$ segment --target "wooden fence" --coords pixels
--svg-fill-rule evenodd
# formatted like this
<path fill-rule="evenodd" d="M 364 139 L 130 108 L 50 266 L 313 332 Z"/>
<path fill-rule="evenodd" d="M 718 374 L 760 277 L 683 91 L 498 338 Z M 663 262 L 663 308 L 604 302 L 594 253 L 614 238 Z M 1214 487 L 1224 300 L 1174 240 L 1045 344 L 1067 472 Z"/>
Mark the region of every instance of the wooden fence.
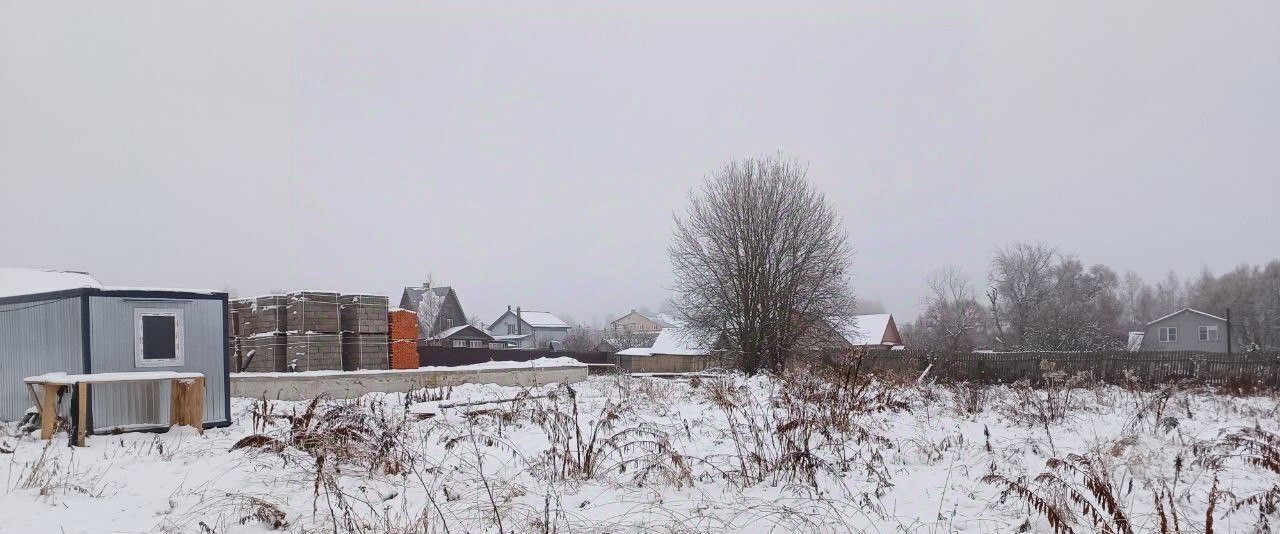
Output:
<path fill-rule="evenodd" d="M 874 351 L 863 354 L 860 365 L 867 371 L 922 375 L 927 372 L 927 378 L 945 382 L 969 382 L 995 384 L 1028 380 L 1035 384 L 1042 384 L 1049 373 L 1060 372 L 1069 377 L 1082 375 L 1091 380 L 1114 384 L 1132 384 L 1149 385 L 1181 381 L 1207 385 L 1243 388 L 1280 388 L 1280 353 L 1249 353 L 1229 355 L 1225 354 L 1184 351 L 1176 352 L 1020 352 L 998 353 L 954 353 L 912 350 L 908 351 Z M 853 363 L 846 357 L 842 359 L 832 357 L 831 362 L 842 361 L 847 365 Z"/>

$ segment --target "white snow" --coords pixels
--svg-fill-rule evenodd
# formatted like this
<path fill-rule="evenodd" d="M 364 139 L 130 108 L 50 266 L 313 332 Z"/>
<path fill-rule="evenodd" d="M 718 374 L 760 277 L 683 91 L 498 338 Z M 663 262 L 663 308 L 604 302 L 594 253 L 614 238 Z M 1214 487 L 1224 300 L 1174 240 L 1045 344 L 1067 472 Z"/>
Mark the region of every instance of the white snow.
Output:
<path fill-rule="evenodd" d="M 28 295 L 75 289 L 90 288 L 101 288 L 101 284 L 90 274 L 79 272 L 0 267 L 0 298 L 6 297 Z"/>
<path fill-rule="evenodd" d="M 531 326 L 539 328 L 567 328 L 570 326 L 550 312 L 523 310 L 520 313 L 520 317 L 523 321 Z"/>
<path fill-rule="evenodd" d="M 853 316 L 851 320 L 843 321 L 835 321 L 837 329 L 851 345 L 858 346 L 881 345 L 892 314 L 884 314 L 870 314 Z"/>
<path fill-rule="evenodd" d="M 628 348 L 617 352 L 616 354 L 626 356 L 650 356 L 653 354 L 651 348 L 641 347 L 634 347 L 632 348 Z"/>
<path fill-rule="evenodd" d="M 142 372 L 119 372 L 80 374 L 69 374 L 62 372 L 54 372 L 24 378 L 25 383 L 42 383 L 64 385 L 72 385 L 78 383 L 102 383 L 159 380 L 181 380 L 199 378 L 205 376 L 201 373 L 195 372 L 146 371 Z"/>
<path fill-rule="evenodd" d="M 708 345 L 690 330 L 677 327 L 670 327 L 662 330 L 658 335 L 653 344 L 649 349 L 649 354 L 690 355 L 709 355 L 711 351 Z"/>
<path fill-rule="evenodd" d="M 499 532 L 493 517 L 495 506 L 506 532 L 543 532 L 540 522 L 549 517 L 558 532 L 939 532 L 1015 532 L 1026 521 L 1031 532 L 1051 532 L 1048 524 L 1017 499 L 1000 499 L 1001 488 L 980 481 L 994 469 L 1012 478 L 1044 473 L 1047 458 L 1079 454 L 1099 454 L 1137 533 L 1159 531 L 1150 488 L 1174 487 L 1183 532 L 1202 531 L 1208 490 L 1218 476 L 1218 490 L 1232 492 L 1218 504 L 1217 532 L 1251 532 L 1258 516 L 1253 507 L 1232 511 L 1230 503 L 1271 487 L 1277 477 L 1229 455 L 1208 466 L 1195 461 L 1225 431 L 1258 426 L 1275 433 L 1280 405 L 1275 396 L 1231 397 L 1194 389 L 1174 396 L 1166 413 L 1177 425 L 1170 430 L 1136 413 L 1154 399 L 1153 394 L 1108 387 L 1077 390 L 1068 417 L 1047 427 L 1020 423 L 1003 410 L 1020 402 L 1012 388 L 986 389 L 976 415 L 963 412 L 965 392 L 928 384 L 900 386 L 897 392 L 908 408 L 863 415 L 856 421 L 875 438 L 843 442 L 848 462 L 826 450 L 817 451 L 819 491 L 803 483 L 764 481 L 744 485 L 730 482 L 739 468 L 733 425 L 712 399 L 719 379 L 703 377 L 701 383 L 625 377 L 593 377 L 567 390 L 554 385 L 528 389 L 472 384 L 428 391 L 431 400 L 399 394 L 370 394 L 356 401 L 326 401 L 330 405 L 348 405 L 405 427 L 404 451 L 415 459 L 399 474 L 374 473 L 358 467 L 331 471 L 352 512 L 330 512 L 339 494 L 316 482 L 316 461 L 292 446 L 284 454 L 229 449 L 240 439 L 260 431 L 275 436 L 287 436 L 289 421 L 273 417 L 259 430 L 251 413 L 261 400 L 232 399 L 233 426 L 198 433 L 179 426 L 167 433 L 90 436 L 88 449 L 68 448 L 60 435 L 50 445 L 10 425 L 0 428 L 0 452 L 0 531 L 19 533 L 87 533 L 146 532 L 246 534 L 269 532 L 246 508 L 250 498 L 269 502 L 283 513 L 290 532 L 350 532 L 346 520 L 366 525 L 366 532 L 444 532 Z M 606 406 L 618 407 L 618 417 L 602 430 L 601 441 L 618 432 L 655 428 L 693 477 L 678 486 L 659 479 L 640 480 L 644 450 L 623 450 L 600 461 L 601 472 L 586 479 L 550 479 L 544 466 L 553 436 L 531 413 L 537 406 L 563 411 L 574 403 L 587 433 Z M 730 377 L 724 388 L 754 399 L 751 410 L 768 410 L 783 384 L 766 378 Z M 273 415 L 304 412 L 307 402 L 268 401 Z M 1094 531 L 1087 523 L 1072 525 L 1076 532 Z"/>

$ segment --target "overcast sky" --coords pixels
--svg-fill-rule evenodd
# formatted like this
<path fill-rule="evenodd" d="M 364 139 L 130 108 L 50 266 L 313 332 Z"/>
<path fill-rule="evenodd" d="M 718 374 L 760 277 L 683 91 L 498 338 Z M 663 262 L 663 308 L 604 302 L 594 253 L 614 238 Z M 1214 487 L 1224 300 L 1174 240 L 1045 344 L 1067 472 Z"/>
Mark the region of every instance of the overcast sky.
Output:
<path fill-rule="evenodd" d="M 806 5 L 775 11 L 738 2 L 689 8 L 684 1 L 639 8 L 601 2 L 531 10 L 522 4 L 274 3 L 157 2 L 48 4 L 0 1 L 0 265 L 88 270 L 111 285 L 232 288 L 242 295 L 305 288 L 393 294 L 427 276 L 458 289 L 465 311 L 491 321 L 508 304 L 563 313 L 587 322 L 668 298 L 671 218 L 704 175 L 732 157 L 780 152 L 809 162 L 810 177 L 842 213 L 856 250 L 854 288 L 862 299 L 879 300 L 908 323 L 919 308 L 928 271 L 957 265 L 985 284 L 988 258 L 998 245 L 1021 240 L 1042 240 L 1093 262 L 1156 279 L 1170 268 L 1187 275 L 1280 257 L 1280 2 L 898 3 Z"/>

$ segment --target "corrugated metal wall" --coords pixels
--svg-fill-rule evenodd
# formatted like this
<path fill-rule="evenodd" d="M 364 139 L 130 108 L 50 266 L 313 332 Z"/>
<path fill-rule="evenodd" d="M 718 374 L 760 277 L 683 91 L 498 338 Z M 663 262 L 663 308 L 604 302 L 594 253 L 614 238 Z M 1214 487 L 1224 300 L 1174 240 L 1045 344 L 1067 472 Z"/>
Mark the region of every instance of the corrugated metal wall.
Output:
<path fill-rule="evenodd" d="M 150 299 L 110 296 L 92 296 L 90 300 L 91 367 L 94 373 L 148 371 L 202 372 L 206 375 L 205 422 L 227 421 L 224 375 L 226 362 L 224 350 L 224 314 L 221 300 L 190 300 Z M 93 386 L 93 420 L 95 429 L 105 429 L 116 426 L 142 424 L 167 424 L 169 420 L 169 387 L 157 384 L 116 384 Z M 184 366 L 152 367 L 139 368 L 135 366 L 134 308 L 174 308 L 183 310 L 183 325 Z"/>
<path fill-rule="evenodd" d="M 77 296 L 61 299 L 0 305 L 0 420 L 10 421 L 19 419 L 32 404 L 22 378 L 57 371 L 72 373 L 82 373 L 81 298 Z"/>

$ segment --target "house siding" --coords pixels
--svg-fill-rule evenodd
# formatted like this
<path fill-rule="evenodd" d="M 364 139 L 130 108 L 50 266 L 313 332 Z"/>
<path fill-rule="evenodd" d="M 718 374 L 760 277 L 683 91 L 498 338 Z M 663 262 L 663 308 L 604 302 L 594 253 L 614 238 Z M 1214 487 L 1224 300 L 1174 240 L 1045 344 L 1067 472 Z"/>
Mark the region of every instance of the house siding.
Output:
<path fill-rule="evenodd" d="M 83 373 L 82 296 L 72 297 L 7 304 L 0 304 L 0 420 L 9 421 L 18 420 L 33 405 L 23 381 L 25 377 L 54 372 Z M 64 408 L 71 404 L 64 401 Z"/>
<path fill-rule="evenodd" d="M 1190 311 L 1184 311 L 1153 323 L 1147 326 L 1144 335 L 1141 350 L 1145 352 L 1156 351 L 1199 351 L 1217 353 L 1226 353 L 1228 348 L 1227 337 L 1227 324 L 1225 320 L 1213 318 Z M 1200 326 L 1217 326 L 1219 330 L 1219 341 L 1199 341 L 1198 330 Z M 1177 342 L 1160 342 L 1159 330 L 1164 327 L 1177 327 Z"/>
<path fill-rule="evenodd" d="M 89 298 L 90 323 L 91 369 L 95 373 L 153 371 L 200 372 L 206 376 L 205 384 L 204 415 L 206 423 L 228 421 L 225 375 L 227 362 L 224 301 L 219 299 L 136 298 L 115 296 L 93 296 Z M 134 424 L 167 424 L 169 420 L 169 385 L 160 383 L 145 384 L 102 384 L 93 386 L 92 411 L 95 430 Z M 138 308 L 175 308 L 183 311 L 183 342 L 184 362 L 182 366 L 138 368 L 135 362 L 135 339 L 134 310 Z"/>
<path fill-rule="evenodd" d="M 520 333 L 524 334 L 533 333 L 532 346 L 522 344 L 520 348 L 548 348 L 552 341 L 563 341 L 567 337 L 569 328 L 540 328 L 534 327 L 525 322 L 521 321 Z M 505 312 L 502 316 L 491 325 L 490 330 L 494 335 L 508 335 L 508 326 L 515 326 L 517 320 L 514 312 Z"/>

